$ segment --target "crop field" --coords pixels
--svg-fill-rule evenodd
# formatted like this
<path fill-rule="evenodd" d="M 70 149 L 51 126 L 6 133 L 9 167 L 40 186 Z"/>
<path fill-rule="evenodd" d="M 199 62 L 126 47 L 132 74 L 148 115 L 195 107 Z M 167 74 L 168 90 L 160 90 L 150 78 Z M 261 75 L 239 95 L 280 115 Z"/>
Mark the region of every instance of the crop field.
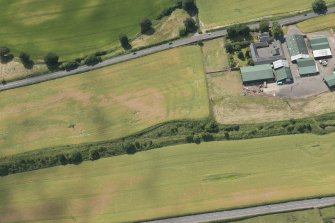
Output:
<path fill-rule="evenodd" d="M 209 115 L 208 99 L 203 69 L 200 49 L 196 46 L 191 46 L 166 51 L 90 72 L 13 90 L 0 92 L 0 156 L 9 155 L 35 149 L 64 144 L 73 144 L 111 139 L 121 137 L 159 123 L 170 120 L 189 118 L 203 118 Z"/>
<path fill-rule="evenodd" d="M 248 140 L 204 143 L 199 145 L 189 144 L 163 148 L 135 154 L 102 159 L 94 162 L 85 162 L 77 166 L 71 165 L 45 169 L 3 177 L 0 181 L 0 222 L 4 223 L 43 219 L 67 219 L 72 217 L 74 221 L 80 223 L 121 222 L 206 211 L 246 205 L 334 193 L 335 183 L 334 169 L 335 165 L 334 134 L 320 136 L 314 135 L 296 135 L 264 138 Z"/>
<path fill-rule="evenodd" d="M 304 0 L 294 1 L 288 0 L 274 1 L 268 0 L 264 1 L 260 0 L 244 0 L 240 1 L 232 0 L 196 0 L 199 8 L 201 25 L 204 30 L 209 29 L 221 26 L 226 26 L 232 24 L 257 20 L 264 17 L 283 16 L 289 14 L 294 14 L 300 11 L 306 10 L 310 10 L 311 6 L 312 0 Z M 335 3 L 335 0 L 326 0 L 327 3 Z"/>
<path fill-rule="evenodd" d="M 226 124 L 247 123 L 258 123 L 282 120 L 287 120 L 291 118 L 300 118 L 329 113 L 335 111 L 335 93 L 333 92 L 323 93 L 323 94 L 305 99 L 293 100 L 289 100 L 276 97 L 256 96 L 242 96 L 243 88 L 239 72 L 229 72 L 225 73 L 219 73 L 216 75 L 207 76 L 209 88 L 209 95 L 212 108 L 215 117 L 218 122 Z"/>
<path fill-rule="evenodd" d="M 52 51 L 60 55 L 62 59 L 75 58 L 84 54 L 93 53 L 102 49 L 109 49 L 118 44 L 118 37 L 120 33 L 125 33 L 132 37 L 140 31 L 139 22 L 146 17 L 153 19 L 165 8 L 173 4 L 176 0 L 136 0 L 136 4 L 133 0 L 55 0 L 51 1 L 35 0 L 2 0 L 0 3 L 2 10 L 0 17 L 1 24 L 0 39 L 1 44 L 8 46 L 16 53 L 24 51 L 32 55 L 33 58 L 42 58 L 47 52 Z"/>
<path fill-rule="evenodd" d="M 204 44 L 202 48 L 204 64 L 206 72 L 209 72 L 222 71 L 224 68 L 229 66 L 227 59 L 227 54 L 224 46 L 224 42 L 223 38 L 220 38 L 216 39 L 204 42 Z"/>
<path fill-rule="evenodd" d="M 328 30 L 332 28 L 335 28 L 335 13 L 330 14 L 326 15 L 307 20 L 297 24 L 298 27 L 301 31 L 306 33 L 319 31 L 324 30 Z"/>

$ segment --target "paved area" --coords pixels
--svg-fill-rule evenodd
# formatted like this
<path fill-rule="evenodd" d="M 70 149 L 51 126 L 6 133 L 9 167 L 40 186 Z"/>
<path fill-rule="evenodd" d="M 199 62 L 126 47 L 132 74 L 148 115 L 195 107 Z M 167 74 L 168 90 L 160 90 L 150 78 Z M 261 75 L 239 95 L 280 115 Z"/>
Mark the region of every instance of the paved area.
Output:
<path fill-rule="evenodd" d="M 301 210 L 306 209 L 324 207 L 329 206 L 335 204 L 335 196 L 333 197 L 329 197 L 318 199 L 312 199 L 297 201 L 268 205 L 239 209 L 202 214 L 199 214 L 181 217 L 171 218 L 153 221 L 148 221 L 144 223 L 197 223 L 213 221 L 224 220 L 229 220 L 246 217 L 283 212 Z"/>
<path fill-rule="evenodd" d="M 95 69 L 110 65 L 134 59 L 143 56 L 166 50 L 171 48 L 176 47 L 182 46 L 197 42 L 216 38 L 225 36 L 228 32 L 225 30 L 220 30 L 209 33 L 201 34 L 197 34 L 191 37 L 178 40 L 171 43 L 173 44 L 168 43 L 160 45 L 137 51 L 135 55 L 132 53 L 115 57 L 105 61 L 95 66 L 82 66 L 75 70 L 71 71 L 61 71 L 40 76 L 28 78 L 26 79 L 8 83 L 5 85 L 0 84 L 0 91 L 21 87 L 42 82 L 75 74 L 89 71 Z M 319 16 L 312 12 L 307 13 L 282 19 L 278 21 L 281 25 L 287 25 L 299 22 L 311 18 Z M 329 8 L 327 13 L 335 13 L 335 7 Z M 254 23 L 249 25 L 250 28 L 258 27 L 258 23 Z"/>

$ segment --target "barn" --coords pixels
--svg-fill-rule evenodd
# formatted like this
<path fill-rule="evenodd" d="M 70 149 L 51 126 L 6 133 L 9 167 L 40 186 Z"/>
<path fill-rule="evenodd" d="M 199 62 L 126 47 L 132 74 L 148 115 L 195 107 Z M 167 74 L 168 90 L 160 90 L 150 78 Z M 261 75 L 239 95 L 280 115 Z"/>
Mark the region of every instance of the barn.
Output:
<path fill-rule="evenodd" d="M 301 77 L 314 75 L 318 73 L 319 71 L 314 59 L 312 58 L 309 58 L 305 59 L 299 59 L 297 60 L 298 70 Z"/>
<path fill-rule="evenodd" d="M 332 54 L 327 36 L 318 36 L 320 37 L 315 37 L 310 39 L 310 44 L 313 51 L 313 54 L 314 58 L 318 59 L 319 58 L 331 57 L 332 55 Z"/>
<path fill-rule="evenodd" d="M 270 64 L 262 64 L 264 65 L 259 65 L 243 67 L 240 69 L 241 73 L 241 77 L 243 84 L 259 83 L 261 82 L 268 81 L 272 81 L 274 80 L 274 76 L 272 68 Z"/>
<path fill-rule="evenodd" d="M 286 39 L 287 45 L 291 59 L 291 61 L 295 61 L 299 59 L 304 59 L 309 58 L 309 56 L 307 46 L 303 35 L 290 35 L 286 37 Z"/>

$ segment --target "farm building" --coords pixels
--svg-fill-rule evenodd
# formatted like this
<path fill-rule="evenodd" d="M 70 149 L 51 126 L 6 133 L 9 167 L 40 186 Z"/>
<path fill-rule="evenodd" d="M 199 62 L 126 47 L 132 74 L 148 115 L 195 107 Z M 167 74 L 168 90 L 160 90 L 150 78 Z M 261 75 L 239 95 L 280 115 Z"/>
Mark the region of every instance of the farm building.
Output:
<path fill-rule="evenodd" d="M 318 68 L 313 58 L 308 58 L 306 59 L 298 59 L 297 62 L 299 72 L 300 76 L 308 76 L 317 74 L 319 72 L 318 69 Z"/>
<path fill-rule="evenodd" d="M 273 63 L 273 67 L 274 69 L 278 69 L 284 67 L 289 67 L 289 64 L 287 60 L 281 60 L 283 59 L 275 61 Z"/>
<path fill-rule="evenodd" d="M 332 56 L 332 55 L 328 39 L 326 36 L 322 36 L 318 37 L 315 37 L 311 39 L 310 40 L 311 47 L 313 51 L 313 54 L 315 58 L 321 58 L 328 57 Z"/>
<path fill-rule="evenodd" d="M 324 77 L 324 81 L 329 88 L 334 88 L 335 86 L 335 73 L 334 71 L 332 75 L 329 75 Z"/>
<path fill-rule="evenodd" d="M 306 44 L 305 40 L 303 35 L 291 35 L 286 38 L 286 40 L 288 49 L 291 57 L 291 61 L 295 61 L 299 59 L 304 59 L 309 58 L 308 50 Z"/>
<path fill-rule="evenodd" d="M 250 47 L 252 58 L 256 66 L 257 65 L 264 64 L 268 64 L 281 59 L 285 59 L 281 43 L 278 41 L 269 42 L 265 40 L 264 39 L 263 42 L 256 43 L 252 43 L 251 42 Z"/>
<path fill-rule="evenodd" d="M 244 67 L 241 68 L 241 76 L 243 83 L 243 84 L 247 84 L 260 82 L 267 81 L 273 81 L 274 79 L 273 71 L 271 65 L 269 64 L 262 64 L 264 65 L 259 65 Z"/>
<path fill-rule="evenodd" d="M 291 71 L 289 67 L 284 66 L 280 68 L 275 70 L 274 71 L 275 76 L 277 84 L 289 83 L 292 82 L 292 75 Z"/>

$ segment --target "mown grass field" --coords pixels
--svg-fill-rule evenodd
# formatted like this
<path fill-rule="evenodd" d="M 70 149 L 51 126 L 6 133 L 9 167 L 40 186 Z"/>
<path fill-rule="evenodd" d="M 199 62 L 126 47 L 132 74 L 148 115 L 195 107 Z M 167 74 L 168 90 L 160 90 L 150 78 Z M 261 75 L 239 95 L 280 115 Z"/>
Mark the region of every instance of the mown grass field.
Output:
<path fill-rule="evenodd" d="M 224 68 L 229 66 L 227 59 L 227 54 L 224 45 L 224 40 L 223 38 L 219 38 L 217 39 L 211 40 L 204 42 L 204 44 L 202 48 L 205 71 L 208 72 L 222 71 Z"/>
<path fill-rule="evenodd" d="M 306 33 L 319 31 L 324 30 L 328 30 L 332 28 L 335 28 L 335 13 L 330 14 L 326 15 L 307 20 L 297 24 L 298 27 L 301 31 Z"/>
<path fill-rule="evenodd" d="M 0 93 L 0 156 L 9 155 L 39 148 L 64 144 L 73 144 L 111 139 L 124 136 L 165 121 L 186 118 L 192 119 L 203 118 L 209 116 L 208 99 L 200 49 L 196 46 L 190 46 L 166 51 L 90 72 Z M 69 127 L 74 124 L 74 128 Z"/>
<path fill-rule="evenodd" d="M 246 205 L 334 193 L 335 183 L 335 177 L 333 173 L 335 166 L 334 134 L 320 136 L 312 135 L 301 135 L 273 137 L 239 141 L 214 142 L 197 145 L 189 144 L 170 147 L 129 155 L 103 159 L 92 162 L 85 162 L 77 166 L 72 165 L 46 169 L 3 177 L 0 182 L 0 221 L 4 223 L 43 219 L 68 218 L 73 217 L 77 223 L 96 222 L 120 222 L 206 211 Z"/>
<path fill-rule="evenodd" d="M 305 10 L 310 10 L 311 8 L 312 0 L 305 0 L 293 1 L 287 0 L 275 1 L 265 0 L 267 1 L 257 0 L 244 0 L 240 1 L 232 0 L 198 0 L 197 3 L 199 8 L 201 25 L 203 29 L 210 29 L 215 27 L 224 26 L 237 23 L 246 22 L 259 19 L 264 17 L 283 16 L 289 14 L 294 14 L 300 11 Z M 326 0 L 327 3 L 335 3 L 335 0 Z"/>
<path fill-rule="evenodd" d="M 139 22 L 144 18 L 148 17 L 153 19 L 165 8 L 173 4 L 176 0 L 136 0 L 136 4 L 134 0 L 53 0 L 52 2 L 40 0 L 4 0 L 0 2 L 2 10 L 0 17 L 1 24 L 0 39 L 1 44 L 9 47 L 16 53 L 24 51 L 32 55 L 33 58 L 43 58 L 47 52 L 52 51 L 60 55 L 62 59 L 71 59 L 103 49 L 109 49 L 118 44 L 118 37 L 120 33 L 125 33 L 132 37 L 140 31 Z"/>
<path fill-rule="evenodd" d="M 243 87 L 240 76 L 240 72 L 227 72 L 225 73 L 218 73 L 215 75 L 207 76 L 210 100 L 214 116 L 218 122 L 226 124 L 247 123 L 258 123 L 282 120 L 287 120 L 291 118 L 300 118 L 323 114 L 335 111 L 335 93 L 333 92 L 324 93 L 317 96 L 304 99 L 294 100 L 283 99 L 278 97 L 248 96 L 243 96 Z"/>

